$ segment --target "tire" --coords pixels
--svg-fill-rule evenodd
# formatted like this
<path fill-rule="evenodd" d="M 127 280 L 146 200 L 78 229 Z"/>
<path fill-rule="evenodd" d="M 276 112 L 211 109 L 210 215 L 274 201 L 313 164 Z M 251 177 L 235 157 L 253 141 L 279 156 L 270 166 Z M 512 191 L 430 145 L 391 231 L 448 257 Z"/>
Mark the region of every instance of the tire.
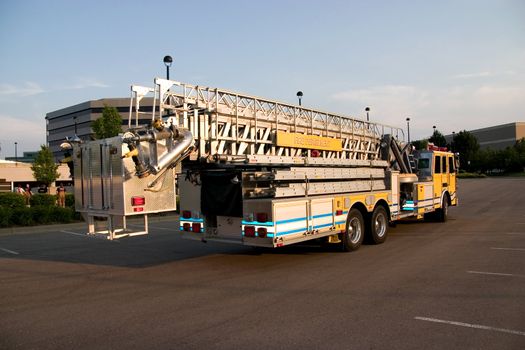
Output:
<path fill-rule="evenodd" d="M 387 237 L 388 231 L 389 222 L 388 215 L 386 209 L 382 205 L 378 205 L 374 210 L 370 218 L 368 229 L 367 232 L 369 233 L 368 237 L 368 241 L 373 244 L 379 244 L 384 243 Z"/>
<path fill-rule="evenodd" d="M 441 222 L 446 222 L 448 218 L 448 199 L 446 195 L 443 198 L 441 206 L 441 208 L 436 211 L 436 216 L 438 221 Z"/>
<path fill-rule="evenodd" d="M 348 214 L 347 218 L 345 231 L 342 238 L 342 245 L 343 251 L 349 252 L 357 250 L 362 244 L 364 238 L 365 232 L 365 226 L 363 216 L 359 210 L 353 207 Z"/>

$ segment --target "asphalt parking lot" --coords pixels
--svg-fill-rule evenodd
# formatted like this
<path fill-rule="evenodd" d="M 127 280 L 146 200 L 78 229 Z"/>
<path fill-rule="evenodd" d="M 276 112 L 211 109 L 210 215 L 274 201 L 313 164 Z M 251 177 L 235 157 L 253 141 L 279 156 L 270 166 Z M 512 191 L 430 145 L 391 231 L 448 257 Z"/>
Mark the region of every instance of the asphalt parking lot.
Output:
<path fill-rule="evenodd" d="M 459 181 L 460 207 L 450 209 L 448 223 L 405 223 L 391 229 L 386 243 L 378 246 L 365 245 L 358 252 L 344 253 L 329 248 L 312 245 L 293 246 L 262 252 L 250 248 L 184 240 L 179 237 L 176 219 L 164 218 L 150 222 L 151 234 L 113 242 L 83 236 L 84 227 L 80 225 L 53 226 L 11 233 L 7 230 L 0 231 L 0 349 L 203 349 L 260 348 L 315 349 L 525 349 L 525 178 L 491 178 Z"/>

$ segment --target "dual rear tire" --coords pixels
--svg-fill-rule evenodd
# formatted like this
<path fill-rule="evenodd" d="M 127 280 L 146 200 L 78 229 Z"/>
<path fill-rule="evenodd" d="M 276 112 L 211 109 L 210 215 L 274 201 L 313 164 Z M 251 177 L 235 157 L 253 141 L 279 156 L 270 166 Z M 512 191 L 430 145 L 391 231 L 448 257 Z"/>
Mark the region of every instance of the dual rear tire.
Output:
<path fill-rule="evenodd" d="M 382 206 L 378 205 L 371 215 L 366 215 L 366 222 L 360 210 L 356 208 L 352 208 L 349 212 L 347 217 L 346 226 L 342 239 L 342 247 L 344 251 L 355 251 L 361 246 L 366 236 L 368 242 L 375 244 L 381 244 L 386 240 L 389 221 L 386 209 Z"/>

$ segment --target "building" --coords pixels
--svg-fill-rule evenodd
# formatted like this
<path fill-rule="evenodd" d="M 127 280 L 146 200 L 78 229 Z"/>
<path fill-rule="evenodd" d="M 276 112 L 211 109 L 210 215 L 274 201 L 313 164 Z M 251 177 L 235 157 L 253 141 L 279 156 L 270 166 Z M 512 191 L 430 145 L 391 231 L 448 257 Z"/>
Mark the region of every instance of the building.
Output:
<path fill-rule="evenodd" d="M 6 160 L 0 160 L 0 192 L 9 192 L 14 190 L 19 184 L 25 187 L 28 183 L 35 194 L 40 184 L 33 176 L 33 172 L 31 169 L 32 164 L 21 162 L 17 162 Z M 70 174 L 68 166 L 63 164 L 58 167 L 59 178 L 56 181 L 56 183 L 63 183 L 66 187 L 72 185 L 72 179 L 70 178 Z M 53 193 L 53 186 L 50 191 Z"/>
<path fill-rule="evenodd" d="M 106 98 L 102 99 L 87 101 L 79 104 L 63 108 L 46 114 L 46 138 L 47 144 L 54 156 L 56 161 L 61 161 L 64 157 L 59 145 L 64 142 L 67 137 L 73 137 L 75 134 L 83 140 L 90 140 L 94 134 L 91 125 L 91 123 L 102 116 L 102 112 L 105 106 L 115 107 L 118 111 L 122 118 L 123 131 L 127 128 L 129 115 L 130 103 L 130 98 Z M 153 98 L 144 98 L 141 102 L 141 112 L 152 112 Z M 139 124 L 145 124 L 149 123 L 151 119 L 151 115 L 142 115 Z"/>
<path fill-rule="evenodd" d="M 477 140 L 481 149 L 485 149 L 490 148 L 494 150 L 499 150 L 504 149 L 509 146 L 513 146 L 517 141 L 525 137 L 525 122 L 514 122 L 480 129 L 470 130 L 469 131 Z M 453 135 L 446 135 L 447 143 L 452 140 Z"/>
<path fill-rule="evenodd" d="M 23 152 L 23 156 L 11 157 L 5 157 L 5 160 L 19 162 L 29 163 L 33 163 L 35 160 L 39 151 L 30 151 L 28 152 Z"/>

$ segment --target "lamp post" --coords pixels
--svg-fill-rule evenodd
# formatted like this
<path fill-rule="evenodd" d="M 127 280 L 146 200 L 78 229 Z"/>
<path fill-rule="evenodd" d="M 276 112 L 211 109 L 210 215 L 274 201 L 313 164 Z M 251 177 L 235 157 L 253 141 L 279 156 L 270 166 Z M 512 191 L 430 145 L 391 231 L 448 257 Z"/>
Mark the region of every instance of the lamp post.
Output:
<path fill-rule="evenodd" d="M 15 148 L 15 162 L 17 162 L 17 148 L 18 142 L 14 142 Z"/>
<path fill-rule="evenodd" d="M 410 143 L 410 118 L 408 117 L 406 118 L 407 126 L 407 133 L 408 143 Z"/>
<path fill-rule="evenodd" d="M 77 133 L 77 116 L 75 116 L 73 117 L 74 123 L 74 134 L 76 137 Z"/>
<path fill-rule="evenodd" d="M 365 109 L 367 118 L 367 122 L 369 122 L 369 115 L 370 107 L 366 107 Z"/>
<path fill-rule="evenodd" d="M 298 98 L 299 106 L 303 105 L 301 103 L 301 101 L 303 96 L 303 92 L 302 91 L 298 91 L 296 95 Z"/>
<path fill-rule="evenodd" d="M 167 55 L 166 55 L 163 60 L 164 63 L 166 67 L 166 79 L 169 80 L 169 71 L 170 67 L 172 64 L 173 60 L 171 56 Z"/>
<path fill-rule="evenodd" d="M 454 143 L 455 135 L 455 131 L 453 131 L 452 134 L 451 147 L 451 151 L 454 151 Z"/>
<path fill-rule="evenodd" d="M 433 129 L 433 133 L 437 132 L 436 131 L 436 127 L 434 124 Z"/>

